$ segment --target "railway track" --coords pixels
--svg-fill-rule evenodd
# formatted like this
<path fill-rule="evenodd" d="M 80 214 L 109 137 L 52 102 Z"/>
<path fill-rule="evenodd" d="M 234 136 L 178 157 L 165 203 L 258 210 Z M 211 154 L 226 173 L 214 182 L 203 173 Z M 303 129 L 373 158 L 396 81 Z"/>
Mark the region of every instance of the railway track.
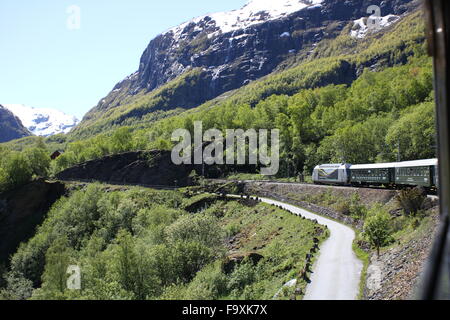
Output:
<path fill-rule="evenodd" d="M 227 183 L 231 182 L 240 183 L 265 183 L 275 185 L 292 185 L 305 186 L 317 188 L 324 188 L 326 189 L 331 187 L 335 188 L 351 190 L 364 189 L 387 190 L 401 190 L 398 188 L 392 188 L 372 186 L 353 186 L 331 185 L 327 185 L 307 183 L 293 182 L 284 182 L 269 180 L 236 180 L 214 179 L 208 179 L 208 181 L 220 183 Z M 431 199 L 439 199 L 435 191 L 427 191 L 427 196 Z"/>

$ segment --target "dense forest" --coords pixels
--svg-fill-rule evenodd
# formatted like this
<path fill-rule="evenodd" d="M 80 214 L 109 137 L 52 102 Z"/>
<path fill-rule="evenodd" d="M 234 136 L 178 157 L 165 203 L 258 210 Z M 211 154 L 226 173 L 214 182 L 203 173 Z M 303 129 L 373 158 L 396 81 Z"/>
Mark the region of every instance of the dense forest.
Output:
<path fill-rule="evenodd" d="M 177 191 L 154 191 L 135 188 L 127 191 L 117 191 L 103 192 L 105 186 L 91 185 L 59 200 L 48 213 L 48 217 L 31 240 L 22 244 L 17 253 L 12 256 L 10 270 L 5 277 L 4 289 L 0 291 L 0 299 L 122 299 L 271 299 L 277 292 L 279 298 L 288 297 L 293 293 L 280 291 L 284 283 L 297 277 L 298 271 L 305 268 L 305 256 L 314 245 L 312 234 L 323 240 L 327 235 L 326 230 L 312 221 L 285 214 L 283 210 L 253 201 L 227 201 L 219 197 L 207 195 L 189 196 Z M 69 290 L 66 285 L 68 265 L 78 265 L 82 270 L 82 290 Z M 229 251 L 242 252 L 258 252 L 250 256 L 242 256 L 239 265 L 232 261 Z M 307 282 L 303 278 L 297 287 L 305 288 Z"/>

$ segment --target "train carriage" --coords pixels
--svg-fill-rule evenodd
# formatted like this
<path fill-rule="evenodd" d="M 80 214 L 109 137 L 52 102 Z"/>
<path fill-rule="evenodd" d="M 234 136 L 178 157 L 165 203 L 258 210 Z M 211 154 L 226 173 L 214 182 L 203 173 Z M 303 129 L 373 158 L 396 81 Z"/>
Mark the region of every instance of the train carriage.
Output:
<path fill-rule="evenodd" d="M 398 162 L 389 163 L 367 164 L 352 165 L 348 164 L 328 164 L 316 166 L 313 173 L 313 182 L 317 184 L 343 185 L 364 186 L 362 185 L 373 186 L 399 187 L 408 186 L 421 186 L 430 189 L 435 189 L 438 185 L 438 164 L 437 159 L 422 160 Z"/>
<path fill-rule="evenodd" d="M 370 164 L 354 165 L 350 166 L 351 176 L 351 185 L 384 185 L 388 186 L 394 183 L 395 167 L 395 163 L 383 163 L 379 164 Z"/>
<path fill-rule="evenodd" d="M 408 161 L 397 163 L 395 166 L 395 184 L 399 185 L 422 186 L 426 188 L 431 188 L 437 186 L 437 159 L 425 159 L 427 160 Z"/>

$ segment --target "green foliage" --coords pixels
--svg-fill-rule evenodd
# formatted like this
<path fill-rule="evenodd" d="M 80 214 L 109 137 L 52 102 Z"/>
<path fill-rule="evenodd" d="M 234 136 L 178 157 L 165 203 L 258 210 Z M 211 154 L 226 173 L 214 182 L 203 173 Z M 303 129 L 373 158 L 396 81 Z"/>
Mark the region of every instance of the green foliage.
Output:
<path fill-rule="evenodd" d="M 33 288 L 32 282 L 24 277 L 22 274 L 12 271 L 5 274 L 6 287 L 0 290 L 0 300 L 22 300 L 30 298 L 32 294 Z"/>
<path fill-rule="evenodd" d="M 42 139 L 38 139 L 34 140 L 34 144 L 22 152 L 14 151 L 7 147 L 0 147 L 0 151 L 3 155 L 0 159 L 0 192 L 10 190 L 19 187 L 28 182 L 34 177 L 47 177 L 50 166 L 50 158 L 45 144 Z"/>
<path fill-rule="evenodd" d="M 206 214 L 197 214 L 192 216 L 187 215 L 180 218 L 167 228 L 167 237 L 169 242 L 186 241 L 193 241 L 215 248 L 221 245 L 224 235 L 216 217 Z"/>
<path fill-rule="evenodd" d="M 6 156 L 2 158 L 1 165 L 3 169 L 2 178 L 3 182 L 1 184 L 5 186 L 4 189 L 12 189 L 24 184 L 31 180 L 33 172 L 32 172 L 29 161 L 26 156 L 18 152 L 9 152 Z"/>
<path fill-rule="evenodd" d="M 186 293 L 183 297 L 183 299 L 194 300 L 210 300 L 219 299 L 227 290 L 227 286 L 228 280 L 226 275 L 222 272 L 221 264 L 216 262 L 207 266 L 200 271 L 190 283 L 187 288 Z"/>
<path fill-rule="evenodd" d="M 62 294 L 65 290 L 68 277 L 67 269 L 70 264 L 70 251 L 68 241 L 66 237 L 61 237 L 56 239 L 53 243 L 48 249 L 45 256 L 46 263 L 45 266 L 45 270 L 42 276 L 43 288 L 45 290 L 53 291 Z"/>
<path fill-rule="evenodd" d="M 148 298 L 158 292 L 157 280 L 154 272 L 152 272 L 152 266 L 150 257 L 145 246 L 138 245 L 131 235 L 127 231 L 121 230 L 117 237 L 117 245 L 113 250 L 115 257 L 113 266 L 116 270 L 118 277 L 118 282 L 123 289 L 133 293 L 133 298 L 140 300 Z"/>
<path fill-rule="evenodd" d="M 369 215 L 364 224 L 364 234 L 371 245 L 376 248 L 378 256 L 379 254 L 380 248 L 388 244 L 391 240 L 392 229 L 391 228 L 391 216 L 382 207 L 378 205 L 369 210 Z"/>
<path fill-rule="evenodd" d="M 50 166 L 50 162 L 51 160 L 48 153 L 46 149 L 42 147 L 35 147 L 27 150 L 23 152 L 28 159 L 31 171 L 34 175 L 42 177 L 46 177 L 48 175 L 48 171 Z"/>
<path fill-rule="evenodd" d="M 255 281 L 256 273 L 255 267 L 251 261 L 245 260 L 237 266 L 230 276 L 228 283 L 228 289 L 232 291 L 234 290 L 238 291 L 244 289 L 248 285 Z"/>
<path fill-rule="evenodd" d="M 9 182 L 9 176 L 6 170 L 0 166 L 0 192 L 7 190 Z"/>
<path fill-rule="evenodd" d="M 414 216 L 421 210 L 426 199 L 427 198 L 426 193 L 423 189 L 417 187 L 413 188 L 403 189 L 399 191 L 395 198 L 397 202 L 403 210 L 406 216 Z"/>
<path fill-rule="evenodd" d="M 401 116 L 394 125 L 389 128 L 386 137 L 386 143 L 395 147 L 391 150 L 395 154 L 399 152 L 403 160 L 404 159 L 421 159 L 432 158 L 436 156 L 436 150 L 434 146 L 436 146 L 435 111 L 434 103 L 430 102 L 427 102 L 422 104 L 408 108 L 402 112 Z"/>
<path fill-rule="evenodd" d="M 266 205 L 247 206 L 237 201 L 222 201 L 212 198 L 209 208 L 192 215 L 180 209 L 186 200 L 181 193 L 172 191 L 157 191 L 135 188 L 125 191 L 104 192 L 103 186 L 94 184 L 61 199 L 53 206 L 44 222 L 29 241 L 22 244 L 12 258 L 6 286 L 1 295 L 8 299 L 81 299 L 218 299 L 226 297 L 257 299 L 272 297 L 285 280 L 304 265 L 303 258 L 313 244 L 311 234 L 317 233 L 317 226 L 310 221 L 302 220 Z M 266 258 L 256 265 L 244 261 L 226 274 L 223 268 L 227 251 L 227 229 L 240 234 L 256 233 L 251 237 L 241 239 L 242 243 L 239 249 L 245 252 L 254 251 L 254 247 L 261 247 L 261 254 Z M 67 269 L 68 265 L 79 265 L 81 270 L 82 290 L 67 290 L 66 283 L 68 278 Z M 315 235 L 322 239 L 326 234 L 321 232 Z M 272 245 L 276 238 L 278 245 Z"/>
<path fill-rule="evenodd" d="M 362 205 L 360 197 L 358 193 L 354 193 L 351 197 L 350 199 L 350 203 L 349 210 L 350 214 L 354 219 L 358 219 L 362 220 L 366 218 L 367 212 L 367 208 L 363 203 Z"/>

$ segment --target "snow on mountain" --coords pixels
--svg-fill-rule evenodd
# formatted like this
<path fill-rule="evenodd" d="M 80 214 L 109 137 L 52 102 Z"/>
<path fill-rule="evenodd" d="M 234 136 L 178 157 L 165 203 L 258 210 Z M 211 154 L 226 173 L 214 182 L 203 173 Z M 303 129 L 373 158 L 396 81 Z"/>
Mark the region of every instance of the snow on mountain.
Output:
<path fill-rule="evenodd" d="M 303 9 L 308 8 L 315 8 L 320 7 L 323 0 L 249 0 L 245 6 L 240 9 L 227 12 L 220 12 L 198 17 L 169 30 L 168 32 L 173 32 L 175 39 L 179 39 L 182 34 L 184 29 L 191 23 L 198 24 L 201 20 L 210 19 L 210 23 L 214 23 L 221 30 L 218 32 L 226 33 L 240 29 L 244 29 L 253 25 L 281 18 Z M 201 27 L 197 26 L 198 30 L 195 31 L 202 31 Z M 210 34 L 209 37 L 212 37 L 216 34 Z"/>
<path fill-rule="evenodd" d="M 365 37 L 369 32 L 373 31 L 369 29 L 367 25 L 367 17 L 363 17 L 359 19 L 354 21 L 354 24 L 353 29 L 350 33 L 351 37 L 361 39 Z M 391 25 L 396 22 L 400 19 L 400 16 L 389 14 L 389 15 L 382 17 L 379 18 L 379 25 L 380 29 L 385 28 Z M 372 30 L 375 31 L 379 31 L 376 29 Z"/>
<path fill-rule="evenodd" d="M 80 122 L 76 117 L 75 117 L 54 109 L 42 108 L 34 108 L 19 104 L 4 104 L 4 106 L 19 118 L 27 129 L 34 134 L 40 136 L 49 136 L 61 133 L 67 133 Z"/>

